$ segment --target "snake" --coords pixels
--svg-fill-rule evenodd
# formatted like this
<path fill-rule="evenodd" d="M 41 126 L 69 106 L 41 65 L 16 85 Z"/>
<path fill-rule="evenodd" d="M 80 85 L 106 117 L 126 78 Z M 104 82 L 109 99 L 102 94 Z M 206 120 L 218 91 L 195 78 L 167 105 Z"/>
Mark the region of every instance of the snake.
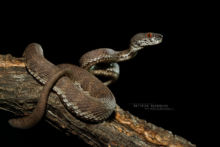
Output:
<path fill-rule="evenodd" d="M 27 71 L 39 82 L 44 85 L 40 96 L 36 106 L 31 114 L 23 117 L 9 119 L 9 124 L 13 127 L 21 129 L 26 129 L 34 127 L 44 116 L 50 91 L 53 90 L 58 96 L 65 108 L 72 114 L 81 120 L 89 122 L 93 122 L 97 123 L 102 122 L 108 118 L 114 111 L 116 107 L 116 100 L 114 95 L 108 87 L 108 85 L 114 82 L 118 79 L 120 72 L 118 62 L 126 61 L 136 56 L 137 52 L 145 47 L 158 44 L 162 42 L 163 36 L 158 33 L 149 32 L 147 33 L 138 33 L 131 38 L 129 48 L 121 51 L 117 51 L 109 48 L 101 48 L 90 51 L 81 56 L 79 62 L 80 66 L 69 64 L 65 64 L 55 65 L 46 59 L 44 56 L 43 50 L 40 44 L 36 43 L 32 43 L 27 46 L 23 54 L 25 61 Z M 107 81 L 102 81 L 97 77 L 100 76 L 108 77 Z"/>

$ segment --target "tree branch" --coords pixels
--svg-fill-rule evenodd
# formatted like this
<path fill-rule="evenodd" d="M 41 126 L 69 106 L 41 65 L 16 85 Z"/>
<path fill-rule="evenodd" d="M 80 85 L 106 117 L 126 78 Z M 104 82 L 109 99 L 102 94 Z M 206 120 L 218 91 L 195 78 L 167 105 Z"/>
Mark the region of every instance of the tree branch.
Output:
<path fill-rule="evenodd" d="M 153 147 L 165 146 L 174 147 L 191 147 L 195 146 L 188 141 L 181 137 L 172 134 L 171 132 L 140 119 L 126 111 L 122 110 L 118 105 L 113 115 L 107 120 L 101 123 L 96 124 L 92 124 L 81 121 L 76 118 L 67 111 L 60 101 L 58 97 L 55 93 L 51 92 L 49 98 L 47 107 L 47 111 L 44 119 L 51 125 L 57 129 L 68 135 L 77 135 L 87 143 L 93 146 L 123 147 L 127 146 L 138 147 L 144 147 L 148 146 Z M 27 73 L 24 62 L 24 58 L 16 58 L 9 55 L 0 55 L 0 109 L 6 111 L 13 113 L 17 116 L 21 116 L 28 115 L 32 112 L 37 102 L 37 100 L 40 95 L 43 86 L 34 79 L 31 75 Z"/>

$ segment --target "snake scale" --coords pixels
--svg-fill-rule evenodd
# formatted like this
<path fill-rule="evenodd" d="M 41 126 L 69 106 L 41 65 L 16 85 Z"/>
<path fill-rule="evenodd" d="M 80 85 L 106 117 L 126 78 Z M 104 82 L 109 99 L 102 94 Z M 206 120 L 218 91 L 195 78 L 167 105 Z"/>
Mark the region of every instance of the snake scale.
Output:
<path fill-rule="evenodd" d="M 80 67 L 68 64 L 54 65 L 45 58 L 44 59 L 43 50 L 39 44 L 33 43 L 27 46 L 23 54 L 26 60 L 26 67 L 29 73 L 40 82 L 44 86 L 36 107 L 31 115 L 20 118 L 14 118 L 9 120 L 9 124 L 13 127 L 23 129 L 31 128 L 37 124 L 42 118 L 45 113 L 45 111 L 49 93 L 51 89 L 56 93 L 67 110 L 74 115 L 83 120 L 93 122 L 100 122 L 108 118 L 114 110 L 116 106 L 116 101 L 114 96 L 107 86 L 119 78 L 119 66 L 117 62 L 128 60 L 134 57 L 138 53 L 136 52 L 147 46 L 154 45 L 161 43 L 163 37 L 161 34 L 149 32 L 150 33 L 139 33 L 133 36 L 130 42 L 130 45 L 128 49 L 119 52 L 109 48 L 102 48 L 93 50 L 84 54 L 80 59 Z M 102 76 L 109 77 L 109 80 L 102 82 L 95 76 Z M 108 65 L 104 67 L 102 64 Z"/>

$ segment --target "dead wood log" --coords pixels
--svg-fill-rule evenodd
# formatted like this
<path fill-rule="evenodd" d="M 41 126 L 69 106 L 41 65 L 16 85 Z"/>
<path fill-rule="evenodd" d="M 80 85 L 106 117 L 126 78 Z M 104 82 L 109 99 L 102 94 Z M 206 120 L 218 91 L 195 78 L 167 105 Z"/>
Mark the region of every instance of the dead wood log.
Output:
<path fill-rule="evenodd" d="M 92 146 L 125 147 L 131 146 L 134 147 L 144 147 L 148 146 L 153 147 L 165 146 L 174 147 L 191 147 L 195 146 L 188 141 L 181 137 L 173 134 L 171 132 L 143 120 L 142 120 L 126 111 L 122 110 L 118 105 L 113 115 L 107 120 L 101 123 L 96 124 L 92 124 L 81 121 L 76 118 L 69 113 L 64 107 L 55 93 L 51 92 L 49 98 L 46 115 L 44 119 L 52 126 L 60 130 L 64 133 L 68 135 L 77 135 L 84 141 Z M 27 73 L 25 66 L 24 59 L 22 58 L 16 58 L 9 55 L 0 55 L 0 109 L 6 111 L 10 112 L 18 116 L 29 115 L 35 107 L 38 98 L 42 89 L 42 85 L 35 80 L 31 75 Z M 2 119 L 0 121 L 8 121 Z"/>

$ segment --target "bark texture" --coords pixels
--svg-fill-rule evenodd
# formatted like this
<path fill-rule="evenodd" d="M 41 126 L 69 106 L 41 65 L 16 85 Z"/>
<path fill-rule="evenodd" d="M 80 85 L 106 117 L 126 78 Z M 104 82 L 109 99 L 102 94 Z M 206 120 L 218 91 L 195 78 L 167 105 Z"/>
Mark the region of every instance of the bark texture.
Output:
<path fill-rule="evenodd" d="M 84 141 L 92 146 L 99 147 L 107 146 L 108 147 L 151 147 L 159 147 L 163 146 L 176 147 L 191 147 L 195 146 L 188 141 L 181 137 L 173 134 L 169 131 L 152 124 L 144 120 L 142 120 L 117 106 L 117 108 L 109 119 L 101 123 L 89 123 L 81 121 L 69 113 L 65 108 L 60 101 L 58 97 L 55 93 L 51 92 L 49 96 L 49 99 L 47 107 L 47 111 L 44 120 L 57 129 L 68 135 L 76 135 L 80 137 Z M 33 110 L 36 104 L 43 86 L 34 79 L 26 70 L 24 60 L 23 58 L 16 58 L 9 55 L 0 55 L 0 109 L 6 111 L 13 113 L 16 116 L 20 116 L 29 115 Z M 3 119 L 0 121 L 8 121 Z"/>

